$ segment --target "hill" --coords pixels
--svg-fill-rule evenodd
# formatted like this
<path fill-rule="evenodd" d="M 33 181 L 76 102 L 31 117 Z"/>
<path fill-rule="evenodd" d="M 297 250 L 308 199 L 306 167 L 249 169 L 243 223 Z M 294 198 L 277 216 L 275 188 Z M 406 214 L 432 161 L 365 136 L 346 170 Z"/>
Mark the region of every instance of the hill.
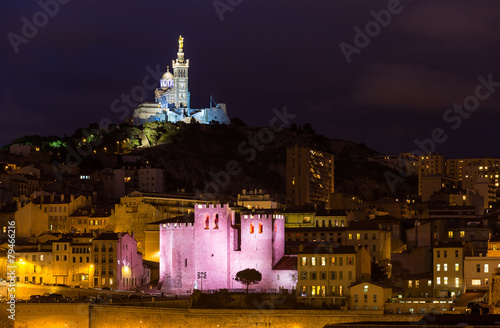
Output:
<path fill-rule="evenodd" d="M 316 133 L 308 123 L 302 129 L 295 126 L 277 131 L 269 127 L 249 127 L 236 120 L 239 124 L 223 125 L 216 124 L 204 125 L 196 124 L 152 122 L 139 127 L 124 123 L 104 129 L 98 129 L 97 124 L 92 124 L 86 129 L 78 129 L 72 136 L 63 138 L 53 137 L 28 136 L 17 139 L 13 143 L 36 145 L 51 156 L 51 161 L 66 162 L 72 150 L 84 149 L 90 154 L 77 163 L 82 169 L 99 169 L 103 167 L 99 154 L 106 153 L 117 153 L 144 156 L 152 166 L 166 169 L 166 191 L 181 189 L 203 193 L 207 198 L 216 197 L 222 200 L 229 200 L 222 195 L 236 195 L 243 189 L 264 189 L 277 199 L 284 202 L 285 186 L 286 148 L 297 145 L 335 154 L 335 191 L 357 196 L 364 200 L 373 200 L 383 197 L 403 197 L 416 193 L 417 177 L 412 177 L 396 185 L 396 190 L 392 193 L 385 179 L 385 172 L 396 172 L 383 165 L 368 159 L 381 154 L 365 145 L 343 140 L 332 140 Z"/>
<path fill-rule="evenodd" d="M 372 161 L 367 158 L 382 154 L 361 144 L 340 140 L 331 140 L 315 133 L 311 128 L 299 129 L 293 127 L 274 133 L 268 128 L 257 127 L 191 124 L 184 127 L 185 131 L 176 137 L 165 142 L 159 141 L 156 146 L 139 150 L 135 153 L 149 159 L 152 165 L 164 168 L 167 173 L 167 189 L 183 188 L 204 193 L 209 197 L 216 193 L 236 195 L 243 189 L 264 189 L 278 199 L 283 200 L 285 191 L 286 148 L 295 144 L 330 153 L 335 155 L 335 191 L 358 196 L 364 200 L 374 200 L 384 196 L 401 197 L 416 193 L 416 179 L 409 179 L 397 185 L 395 193 L 393 195 L 384 177 L 384 172 L 391 171 L 388 167 Z M 228 170 L 228 164 L 235 165 L 236 169 Z M 232 170 L 240 173 L 232 175 Z"/>

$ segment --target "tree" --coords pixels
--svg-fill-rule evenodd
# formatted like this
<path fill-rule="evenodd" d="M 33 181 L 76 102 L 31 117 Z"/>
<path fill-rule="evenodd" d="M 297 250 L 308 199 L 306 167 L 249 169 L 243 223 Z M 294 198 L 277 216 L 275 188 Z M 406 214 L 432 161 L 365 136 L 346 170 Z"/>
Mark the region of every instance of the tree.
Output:
<path fill-rule="evenodd" d="M 248 293 L 249 285 L 252 284 L 258 284 L 262 279 L 262 274 L 258 271 L 254 269 L 251 269 L 247 268 L 247 269 L 240 271 L 236 274 L 235 280 L 241 283 L 246 285 L 246 293 Z"/>
<path fill-rule="evenodd" d="M 235 117 L 231 118 L 230 122 L 236 126 L 246 126 L 246 125 L 243 120 L 238 117 Z"/>
<path fill-rule="evenodd" d="M 409 275 L 409 270 L 402 266 L 401 262 L 397 261 L 390 261 L 386 259 L 382 259 L 375 262 L 372 260 L 371 273 L 371 278 L 373 282 L 377 282 L 382 283 L 393 285 L 401 285 L 403 281 Z"/>

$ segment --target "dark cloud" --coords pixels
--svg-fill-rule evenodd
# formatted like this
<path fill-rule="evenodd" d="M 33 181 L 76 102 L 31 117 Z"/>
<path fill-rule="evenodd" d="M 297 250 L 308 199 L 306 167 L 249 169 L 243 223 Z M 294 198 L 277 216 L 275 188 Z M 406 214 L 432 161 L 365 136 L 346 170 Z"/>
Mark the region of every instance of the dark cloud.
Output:
<path fill-rule="evenodd" d="M 379 63 L 369 66 L 357 80 L 356 90 L 349 97 L 349 101 L 360 106 L 379 107 L 401 111 L 443 111 L 448 108 L 454 103 L 461 103 L 464 98 L 470 94 L 474 94 L 475 88 L 479 83 L 477 79 L 469 80 L 462 76 L 447 72 L 439 71 L 420 66 L 413 66 L 406 64 L 394 64 Z"/>

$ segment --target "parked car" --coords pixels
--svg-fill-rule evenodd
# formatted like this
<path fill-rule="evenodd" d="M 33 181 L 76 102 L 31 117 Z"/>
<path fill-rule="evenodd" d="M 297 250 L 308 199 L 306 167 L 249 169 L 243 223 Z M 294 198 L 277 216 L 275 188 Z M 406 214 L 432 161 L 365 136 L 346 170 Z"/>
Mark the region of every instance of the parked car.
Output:
<path fill-rule="evenodd" d="M 40 299 L 41 295 L 31 295 L 29 301 L 30 302 L 35 303 L 39 303 L 40 301 Z"/>

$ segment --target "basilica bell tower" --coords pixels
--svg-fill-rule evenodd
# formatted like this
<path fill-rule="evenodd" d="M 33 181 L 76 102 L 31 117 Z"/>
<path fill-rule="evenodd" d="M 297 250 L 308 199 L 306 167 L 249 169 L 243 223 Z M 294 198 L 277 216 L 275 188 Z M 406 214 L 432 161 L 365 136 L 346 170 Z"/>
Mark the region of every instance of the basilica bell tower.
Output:
<path fill-rule="evenodd" d="M 184 57 L 184 53 L 183 48 L 184 38 L 181 36 L 179 36 L 179 46 L 177 55 L 177 59 L 172 61 L 173 73 L 174 77 L 175 95 L 175 108 L 190 108 L 190 95 L 188 89 L 188 79 L 189 59 L 186 60 Z"/>

